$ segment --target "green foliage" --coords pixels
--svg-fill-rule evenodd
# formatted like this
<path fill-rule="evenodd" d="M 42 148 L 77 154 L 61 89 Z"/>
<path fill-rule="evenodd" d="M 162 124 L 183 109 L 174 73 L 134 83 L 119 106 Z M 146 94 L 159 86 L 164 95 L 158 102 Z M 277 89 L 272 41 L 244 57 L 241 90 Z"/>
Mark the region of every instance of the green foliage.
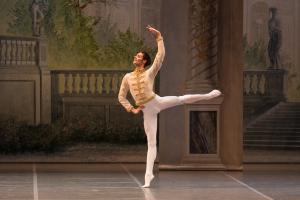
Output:
<path fill-rule="evenodd" d="M 137 53 L 137 52 L 142 50 L 147 52 L 153 57 L 154 53 L 155 53 L 154 49 L 148 47 L 144 44 L 143 40 L 139 39 L 139 37 L 128 29 L 125 33 L 119 31 L 116 37 L 105 46 L 102 50 L 100 58 L 101 58 L 101 63 L 107 66 L 113 67 L 116 66 L 120 67 L 127 68 L 132 65 L 133 56 Z"/>
<path fill-rule="evenodd" d="M 107 67 L 130 68 L 133 57 L 137 50 L 143 49 L 153 53 L 153 50 L 145 45 L 143 41 L 135 34 L 128 30 L 125 32 L 117 32 L 116 28 L 116 24 L 112 24 L 108 18 L 106 19 L 87 16 L 83 14 L 83 7 L 93 2 L 89 0 L 82 1 L 60 0 L 50 0 L 44 15 L 43 25 L 44 33 L 48 40 L 48 65 L 51 67 L 101 67 L 107 68 Z M 16 35 L 24 35 L 28 36 L 32 35 L 31 13 L 30 12 L 31 0 L 16 1 L 15 8 L 10 13 L 14 19 L 9 25 L 8 31 Z M 99 2 L 105 3 L 109 5 L 113 4 L 115 0 L 96 0 Z"/>
<path fill-rule="evenodd" d="M 245 35 L 243 39 L 244 55 L 244 61 L 247 69 L 263 69 L 267 68 L 267 59 L 266 61 L 267 55 L 267 48 L 265 42 L 262 40 L 255 41 L 252 45 L 248 43 L 247 38 Z"/>
<path fill-rule="evenodd" d="M 45 26 L 46 34 L 48 39 L 49 47 L 50 65 L 59 66 L 70 66 L 74 65 L 81 66 L 85 66 L 96 65 L 98 62 L 98 45 L 96 41 L 93 36 L 93 28 L 91 24 L 93 20 L 91 17 L 85 17 L 77 8 L 70 4 L 68 0 L 55 0 L 50 3 L 49 9 L 45 18 Z"/>
<path fill-rule="evenodd" d="M 39 151 L 50 152 L 62 146 L 64 139 L 62 134 L 59 133 L 54 125 L 40 125 L 36 126 L 23 123 L 16 123 L 14 120 L 10 119 L 9 120 L 1 121 L 0 124 L 0 138 L 1 136 L 0 145 L 0 152 L 3 153 L 28 152 Z"/>
<path fill-rule="evenodd" d="M 8 26 L 8 30 L 6 30 L 10 33 L 18 35 L 21 34 L 24 36 L 32 36 L 32 28 L 31 30 L 32 25 L 31 22 L 32 24 L 30 9 L 30 0 L 23 0 L 21 1 L 16 1 L 14 8 L 9 12 L 12 14 L 10 14 L 13 19 L 9 24 Z"/>
<path fill-rule="evenodd" d="M 3 121 L 0 121 L 0 153 L 6 154 L 11 153 L 38 152 L 52 152 L 60 150 L 70 145 L 81 143 L 108 143 L 131 144 L 140 144 L 146 142 L 146 137 L 141 124 L 131 125 L 110 124 L 106 125 L 102 124 L 96 119 L 86 119 L 83 118 L 79 119 L 75 119 L 67 122 L 59 121 L 52 124 L 44 125 L 45 124 L 35 125 L 31 125 L 23 123 L 18 123 L 11 119 Z"/>

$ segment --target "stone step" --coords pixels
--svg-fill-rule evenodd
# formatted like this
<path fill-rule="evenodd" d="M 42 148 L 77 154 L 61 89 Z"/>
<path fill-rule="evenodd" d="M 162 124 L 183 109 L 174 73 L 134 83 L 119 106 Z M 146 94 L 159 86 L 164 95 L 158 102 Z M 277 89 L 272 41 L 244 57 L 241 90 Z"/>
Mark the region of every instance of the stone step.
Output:
<path fill-rule="evenodd" d="M 281 145 L 270 145 L 262 144 L 264 145 L 258 144 L 244 144 L 244 148 L 246 149 L 265 150 L 300 150 L 300 145 L 293 146 Z"/>
<path fill-rule="evenodd" d="M 248 125 L 245 130 L 244 139 L 244 148 L 263 149 L 300 149 L 300 103 L 280 103 L 264 114 L 254 122 Z"/>
<path fill-rule="evenodd" d="M 266 131 L 270 132 L 268 131 L 280 131 L 284 132 L 285 131 L 289 132 L 292 131 L 299 132 L 300 130 L 300 128 L 298 127 L 277 127 L 273 126 L 267 127 L 260 126 L 257 126 L 253 127 L 245 128 L 247 129 L 245 130 L 250 132 L 253 131 L 262 131 L 262 132 Z"/>
<path fill-rule="evenodd" d="M 290 132 L 263 132 L 259 131 L 261 132 L 257 132 L 251 131 L 253 132 L 247 132 L 245 133 L 245 137 L 248 136 L 277 136 L 275 137 L 282 136 L 295 137 L 299 136 L 300 138 L 300 133 Z"/>
<path fill-rule="evenodd" d="M 268 122 L 264 121 L 266 122 L 261 122 L 254 124 L 253 124 L 247 128 L 260 127 L 290 127 L 288 128 L 295 127 L 295 128 L 299 127 L 299 125 L 300 123 L 299 123 L 292 121 L 290 122 L 292 123 L 284 122 L 277 122 L 279 123 L 272 122 Z"/>
<path fill-rule="evenodd" d="M 300 110 L 296 109 L 289 109 L 291 110 L 287 109 L 283 110 L 284 109 L 280 110 L 282 109 L 273 111 L 274 113 L 279 114 L 288 114 L 299 115 L 300 114 Z"/>
<path fill-rule="evenodd" d="M 269 113 L 269 114 L 262 117 L 259 119 L 275 119 L 277 120 L 291 118 L 300 119 L 300 114 L 295 114 L 289 113 L 283 114 L 275 113 L 273 114 Z"/>
<path fill-rule="evenodd" d="M 262 128 L 276 128 L 289 129 L 293 128 L 297 129 L 298 127 L 300 130 L 300 123 L 289 123 L 291 124 L 285 123 L 258 123 L 260 124 L 255 124 L 251 125 L 251 128 L 261 129 Z M 249 126 L 249 129 L 247 128 L 248 131 L 250 128 Z"/>
<path fill-rule="evenodd" d="M 300 113 L 300 109 L 296 108 L 293 109 L 293 108 L 286 109 L 280 108 L 277 109 L 273 112 L 280 113 L 288 113 L 299 114 Z"/>
<path fill-rule="evenodd" d="M 296 113 L 275 113 L 271 114 L 273 113 L 269 113 L 262 118 L 263 119 L 267 119 L 271 118 L 272 120 L 272 118 L 276 119 L 285 118 L 283 119 L 288 118 L 298 118 L 298 119 L 300 118 L 300 114 Z"/>
<path fill-rule="evenodd" d="M 244 140 L 244 143 L 247 144 L 272 144 L 277 145 L 282 144 L 280 145 L 284 144 L 295 145 L 299 145 L 300 147 L 300 140 L 275 140 L 261 139 L 257 140 L 259 139 L 254 139 L 252 140 Z"/>
<path fill-rule="evenodd" d="M 291 119 L 300 120 L 300 115 L 295 115 L 289 114 L 283 115 L 279 115 L 273 114 L 275 115 L 268 114 L 270 115 L 267 115 L 263 117 L 260 118 L 260 120 L 280 120 Z"/>
<path fill-rule="evenodd" d="M 300 135 L 245 135 L 244 138 L 244 140 L 280 140 L 284 141 L 289 140 L 300 140 Z"/>
<path fill-rule="evenodd" d="M 300 105 L 298 104 L 293 104 L 295 105 L 291 104 L 283 104 L 279 105 L 278 109 L 293 109 L 300 110 Z"/>

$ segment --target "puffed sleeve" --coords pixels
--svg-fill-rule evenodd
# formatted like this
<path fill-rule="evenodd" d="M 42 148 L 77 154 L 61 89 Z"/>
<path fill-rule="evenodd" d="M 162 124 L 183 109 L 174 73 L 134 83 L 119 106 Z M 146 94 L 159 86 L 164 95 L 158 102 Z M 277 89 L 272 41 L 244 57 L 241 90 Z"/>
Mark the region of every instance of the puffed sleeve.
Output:
<path fill-rule="evenodd" d="M 165 49 L 163 39 L 160 35 L 160 37 L 156 39 L 158 48 L 158 50 L 153 63 L 152 66 L 148 69 L 150 76 L 152 76 L 153 79 L 156 76 L 162 65 L 163 59 L 164 61 L 165 53 Z"/>
<path fill-rule="evenodd" d="M 123 77 L 119 92 L 118 97 L 118 99 L 121 104 L 126 110 L 127 112 L 131 112 L 131 111 L 133 107 L 127 99 L 127 94 L 129 90 L 129 87 L 127 79 L 127 74 Z"/>

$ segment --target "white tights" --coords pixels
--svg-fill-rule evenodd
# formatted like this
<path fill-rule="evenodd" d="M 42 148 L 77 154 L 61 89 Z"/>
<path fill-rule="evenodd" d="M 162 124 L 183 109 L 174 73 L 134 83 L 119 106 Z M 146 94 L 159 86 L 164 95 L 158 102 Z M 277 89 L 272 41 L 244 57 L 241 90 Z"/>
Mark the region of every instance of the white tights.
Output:
<path fill-rule="evenodd" d="M 153 179 L 153 168 L 154 163 L 157 153 L 156 141 L 157 125 L 157 114 L 161 111 L 165 109 L 179 105 L 196 102 L 202 100 L 208 100 L 215 97 L 220 95 L 220 92 L 218 90 L 214 90 L 207 94 L 191 94 L 180 96 L 169 96 L 161 97 L 156 95 L 154 99 L 144 105 L 143 112 L 144 122 L 144 126 L 145 132 L 147 136 L 148 147 L 147 156 L 146 166 L 145 181 L 145 185 L 150 184 L 150 182 Z M 152 177 L 151 179 L 148 178 L 150 181 L 147 180 L 147 177 Z"/>

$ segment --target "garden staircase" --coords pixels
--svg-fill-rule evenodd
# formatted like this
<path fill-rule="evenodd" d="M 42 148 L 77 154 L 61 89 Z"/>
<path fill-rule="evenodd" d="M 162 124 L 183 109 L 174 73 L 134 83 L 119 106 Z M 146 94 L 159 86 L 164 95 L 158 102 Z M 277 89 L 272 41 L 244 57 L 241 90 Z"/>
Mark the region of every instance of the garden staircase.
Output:
<path fill-rule="evenodd" d="M 257 118 L 252 122 L 245 127 L 244 142 L 244 147 L 247 149 L 261 149 L 284 150 L 288 149 L 291 150 L 300 150 L 300 103 L 293 103 L 281 102 Z"/>

